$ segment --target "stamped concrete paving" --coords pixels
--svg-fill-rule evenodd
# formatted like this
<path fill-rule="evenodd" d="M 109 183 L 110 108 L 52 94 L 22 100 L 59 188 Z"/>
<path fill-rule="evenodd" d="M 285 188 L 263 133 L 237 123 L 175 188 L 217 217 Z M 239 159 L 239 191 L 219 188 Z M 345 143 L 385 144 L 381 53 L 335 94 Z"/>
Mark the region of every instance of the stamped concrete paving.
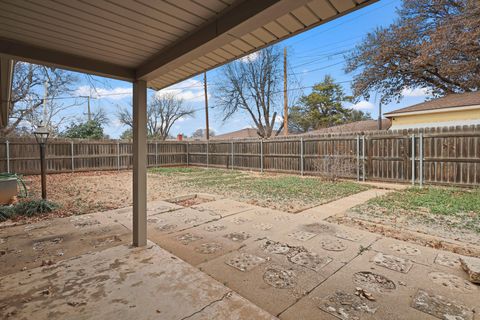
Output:
<path fill-rule="evenodd" d="M 187 208 L 161 201 L 149 204 L 148 217 L 149 239 L 197 268 L 184 269 L 194 274 L 200 270 L 225 285 L 213 299 L 222 303 L 204 304 L 207 299 L 191 302 L 207 313 L 194 315 L 219 319 L 260 319 L 266 316 L 236 295 L 227 302 L 236 307 L 224 306 L 224 293 L 235 292 L 269 313 L 283 319 L 475 319 L 480 311 L 480 288 L 469 281 L 455 254 L 419 246 L 351 228 L 327 223 L 322 219 L 387 191 L 374 189 L 296 214 L 291 214 L 218 198 Z M 131 222 L 130 208 L 72 218 L 52 220 L 48 226 L 29 225 L 0 230 L 0 248 L 5 252 L 0 259 L 0 273 L 13 275 L 1 279 L 0 287 L 4 293 L 4 279 L 8 284 L 8 292 L 0 300 L 21 296 L 25 290 L 14 286 L 15 282 L 29 273 L 29 269 L 42 263 L 47 265 L 89 251 L 101 251 L 111 264 L 115 261 L 108 252 L 121 252 L 138 281 L 157 283 L 163 289 L 154 293 L 159 305 L 151 304 L 146 307 L 149 313 L 156 306 L 160 306 L 159 319 L 179 319 L 180 314 L 163 308 L 175 308 L 177 303 L 189 298 L 167 295 L 172 286 L 184 284 L 186 290 L 197 290 L 186 285 L 184 273 L 158 279 L 147 272 L 138 270 L 133 266 L 140 266 L 140 260 L 131 260 L 124 245 Z M 112 284 L 112 280 L 106 280 L 105 287 L 115 292 L 102 295 L 104 303 L 118 298 L 114 295 L 126 294 L 125 301 L 138 300 L 142 294 L 150 298 L 153 284 L 137 284 L 133 294 L 117 292 L 111 288 L 122 289 L 122 283 Z M 28 313 L 49 299 L 49 295 L 37 297 L 31 292 L 31 300 L 21 300 L 15 305 Z M 158 263 L 146 265 L 152 273 L 163 272 L 172 259 L 170 254 L 167 258 L 158 258 Z M 60 262 L 51 266 L 31 270 L 34 281 L 24 284 L 28 288 L 42 281 L 42 270 L 65 264 Z M 55 308 L 61 312 L 81 307 L 77 302 L 61 304 L 54 292 Z M 124 308 L 133 302 L 111 305 L 103 311 L 104 316 L 116 315 L 116 308 Z M 99 307 L 87 292 L 76 292 L 81 297 L 87 293 L 85 309 Z M 114 270 L 117 281 L 131 275 L 123 270 Z M 87 265 L 92 264 L 96 254 L 81 255 Z M 59 279 L 71 277 L 86 280 L 71 273 L 58 275 Z M 71 239 L 84 239 L 77 248 Z M 155 247 L 159 256 L 166 256 L 162 249 Z M 127 317 L 135 312 L 129 309 L 122 316 Z M 162 298 L 172 302 L 163 305 Z M 183 265 L 179 259 L 173 259 L 175 263 Z M 148 313 L 142 313 L 140 317 L 148 318 Z M 58 286 L 56 280 L 47 280 Z M 197 308 L 192 306 L 185 314 Z M 39 231 L 33 233 L 25 228 Z M 63 236 L 63 241 L 54 240 Z"/>

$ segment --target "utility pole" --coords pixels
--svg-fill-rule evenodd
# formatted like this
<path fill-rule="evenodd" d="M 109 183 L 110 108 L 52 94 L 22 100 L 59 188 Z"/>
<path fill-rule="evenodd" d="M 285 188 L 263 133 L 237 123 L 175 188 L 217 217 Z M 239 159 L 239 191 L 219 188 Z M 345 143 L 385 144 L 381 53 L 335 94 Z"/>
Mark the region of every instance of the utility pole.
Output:
<path fill-rule="evenodd" d="M 378 130 L 382 130 L 382 104 L 380 100 L 379 104 L 379 108 L 378 123 Z"/>
<path fill-rule="evenodd" d="M 287 49 L 288 48 L 284 47 L 284 126 L 283 131 L 284 129 L 284 135 L 287 136 L 288 134 L 288 105 L 287 86 Z"/>
<path fill-rule="evenodd" d="M 204 74 L 204 86 L 205 104 L 205 109 L 206 127 L 206 131 L 205 135 L 207 142 L 209 139 L 209 124 L 208 105 L 208 100 L 207 79 L 207 75 L 205 71 Z"/>
<path fill-rule="evenodd" d="M 90 100 L 90 93 L 87 97 L 87 107 L 88 121 L 91 121 L 91 115 Z"/>

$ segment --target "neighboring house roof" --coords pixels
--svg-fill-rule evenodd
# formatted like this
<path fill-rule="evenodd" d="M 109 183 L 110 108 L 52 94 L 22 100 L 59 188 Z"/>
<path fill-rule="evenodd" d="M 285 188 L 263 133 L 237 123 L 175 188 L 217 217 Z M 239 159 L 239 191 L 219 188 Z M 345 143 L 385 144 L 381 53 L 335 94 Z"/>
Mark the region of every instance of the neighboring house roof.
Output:
<path fill-rule="evenodd" d="M 259 138 L 258 134 L 257 133 L 257 129 L 251 128 L 247 128 L 243 129 L 227 133 L 218 135 L 210 138 L 213 140 L 221 140 L 238 139 L 255 138 Z"/>
<path fill-rule="evenodd" d="M 364 120 L 362 121 L 358 121 L 339 125 L 326 128 L 322 128 L 304 133 L 301 135 L 312 135 L 330 133 L 334 133 L 357 132 L 378 130 L 378 120 Z M 390 128 L 392 122 L 388 119 L 382 119 L 382 130 L 386 130 Z"/>
<path fill-rule="evenodd" d="M 435 99 L 396 110 L 390 112 L 385 114 L 386 117 L 391 117 L 396 115 L 400 115 L 408 113 L 420 113 L 442 109 L 463 107 L 476 106 L 480 106 L 480 91 L 476 92 L 472 92 L 459 94 L 451 94 L 441 98 Z"/>

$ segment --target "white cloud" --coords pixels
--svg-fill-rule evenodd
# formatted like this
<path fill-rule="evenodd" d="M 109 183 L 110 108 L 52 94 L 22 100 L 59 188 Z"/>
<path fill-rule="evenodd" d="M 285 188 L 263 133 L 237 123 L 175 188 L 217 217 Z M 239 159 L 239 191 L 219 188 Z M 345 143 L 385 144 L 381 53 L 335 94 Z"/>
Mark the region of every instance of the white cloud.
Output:
<path fill-rule="evenodd" d="M 94 89 L 88 86 L 80 86 L 75 92 L 75 96 L 86 96 L 90 95 L 92 98 L 99 99 L 106 99 L 119 100 L 128 97 L 132 96 L 132 88 L 126 87 L 118 87 L 110 89 L 104 88 L 98 88 Z"/>
<path fill-rule="evenodd" d="M 182 82 L 164 89 L 157 91 L 155 94 L 157 97 L 166 94 L 173 94 L 176 98 L 182 99 L 186 102 L 204 102 L 204 95 L 203 82 L 195 79 L 189 79 Z M 208 94 L 208 98 L 210 99 L 210 94 Z"/>
<path fill-rule="evenodd" d="M 409 88 L 407 87 L 402 90 L 401 94 L 406 97 L 423 97 L 427 96 L 431 94 L 431 91 L 427 88 Z"/>
<path fill-rule="evenodd" d="M 259 51 L 257 51 L 250 54 L 239 59 L 239 61 L 244 62 L 242 63 L 252 62 L 250 61 L 255 61 L 260 55 Z"/>
<path fill-rule="evenodd" d="M 375 107 L 372 103 L 368 101 L 362 100 L 357 103 L 350 106 L 349 108 L 359 110 L 369 110 L 374 108 Z"/>

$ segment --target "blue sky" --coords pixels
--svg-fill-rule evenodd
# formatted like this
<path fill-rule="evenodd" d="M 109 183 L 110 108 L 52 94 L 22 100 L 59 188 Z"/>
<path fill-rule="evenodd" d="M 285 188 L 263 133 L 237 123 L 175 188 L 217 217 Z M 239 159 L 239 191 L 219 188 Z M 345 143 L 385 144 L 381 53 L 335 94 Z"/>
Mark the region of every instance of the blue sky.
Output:
<path fill-rule="evenodd" d="M 344 74 L 344 54 L 351 50 L 369 32 L 380 26 L 386 26 L 393 22 L 396 16 L 395 8 L 401 5 L 401 0 L 383 0 L 367 7 L 279 43 L 280 48 L 287 47 L 288 53 L 289 69 L 288 73 L 294 82 L 291 87 L 303 88 L 299 93 L 308 94 L 312 85 L 322 80 L 327 73 L 333 76 L 336 82 L 341 82 L 346 92 L 350 94 L 350 82 L 352 74 Z M 101 78 L 101 82 L 97 83 L 96 88 L 98 93 L 97 98 L 92 100 L 91 104 L 94 110 L 101 108 L 105 110 L 110 118 L 110 122 L 106 127 L 104 132 L 112 138 L 117 138 L 127 128 L 120 124 L 116 118 L 117 106 L 127 106 L 131 100 L 131 84 L 125 82 Z M 199 128 L 205 128 L 203 85 L 202 87 L 203 76 L 198 76 L 166 89 L 184 98 L 186 104 L 197 110 L 194 118 L 184 119 L 174 125 L 171 134 L 183 133 L 189 135 Z M 253 126 L 248 116 L 244 114 L 238 114 L 223 124 L 221 111 L 215 108 L 215 100 L 210 96 L 210 127 L 218 134 Z M 423 89 L 405 90 L 405 96 L 399 103 L 393 102 L 383 107 L 383 113 L 402 107 L 424 101 L 426 97 Z M 373 97 L 370 101 L 362 101 L 351 107 L 370 112 L 373 118 L 378 117 L 377 104 Z M 219 82 L 219 69 L 208 71 L 209 95 L 215 90 L 215 84 Z M 86 112 L 86 98 L 83 104 L 68 112 L 81 116 Z M 75 95 L 87 95 L 90 89 L 87 83 L 81 83 Z"/>

